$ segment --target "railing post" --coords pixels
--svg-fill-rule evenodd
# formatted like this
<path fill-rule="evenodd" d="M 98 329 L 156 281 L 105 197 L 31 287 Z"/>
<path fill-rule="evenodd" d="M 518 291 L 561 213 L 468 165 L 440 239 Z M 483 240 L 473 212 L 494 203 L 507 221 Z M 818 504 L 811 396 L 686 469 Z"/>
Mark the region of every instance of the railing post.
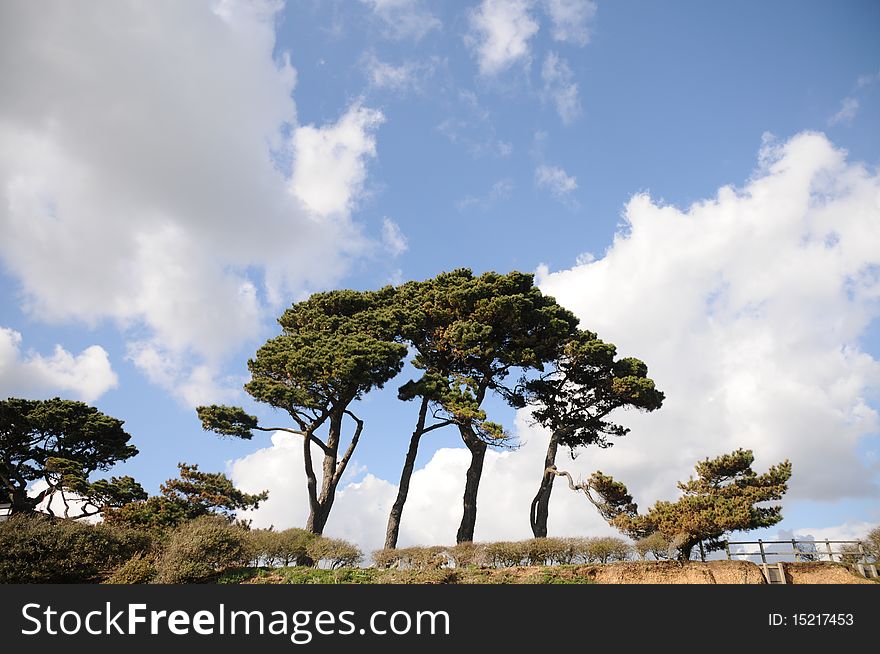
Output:
<path fill-rule="evenodd" d="M 725 540 L 725 549 L 727 557 L 727 560 L 731 560 L 731 554 L 729 545 L 729 541 Z"/>
<path fill-rule="evenodd" d="M 864 545 L 862 541 L 858 541 L 858 545 L 859 559 L 860 563 L 862 561 L 867 562 L 866 551 L 865 553 Z"/>
<path fill-rule="evenodd" d="M 829 540 L 826 538 L 825 540 L 826 548 L 829 558 L 829 562 L 834 562 L 833 553 Z"/>
<path fill-rule="evenodd" d="M 795 562 L 799 562 L 800 560 L 800 553 L 798 549 L 796 540 L 793 537 L 791 541 L 792 543 L 793 550 L 795 561 Z"/>
<path fill-rule="evenodd" d="M 766 556 L 765 554 L 764 545 L 762 539 L 758 539 L 758 541 L 762 563 L 766 564 L 767 562 Z"/>
<path fill-rule="evenodd" d="M 705 562 L 705 552 L 704 547 L 702 541 L 699 541 L 699 549 L 702 563 L 703 562 Z"/>

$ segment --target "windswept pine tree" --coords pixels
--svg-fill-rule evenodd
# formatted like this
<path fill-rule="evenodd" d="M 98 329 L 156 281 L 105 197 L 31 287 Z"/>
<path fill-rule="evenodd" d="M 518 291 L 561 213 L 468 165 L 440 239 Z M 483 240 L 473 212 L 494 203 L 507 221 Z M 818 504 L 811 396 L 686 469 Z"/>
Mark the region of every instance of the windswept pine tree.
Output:
<path fill-rule="evenodd" d="M 676 502 L 658 501 L 645 514 L 641 514 L 624 484 L 598 471 L 585 482 L 574 484 L 569 473 L 558 471 L 554 474 L 568 477 L 570 488 L 584 493 L 610 524 L 636 540 L 659 532 L 677 551 L 680 560 L 688 560 L 694 547 L 701 543 L 707 552 L 724 548 L 723 536 L 734 531 L 745 531 L 773 526 L 782 520 L 781 505 L 765 505 L 782 499 L 792 472 L 791 463 L 787 460 L 770 467 L 767 472 L 758 475 L 752 468 L 754 457 L 751 450 L 738 449 L 731 453 L 699 462 L 696 466 L 697 477 L 677 484 L 683 495 Z"/>

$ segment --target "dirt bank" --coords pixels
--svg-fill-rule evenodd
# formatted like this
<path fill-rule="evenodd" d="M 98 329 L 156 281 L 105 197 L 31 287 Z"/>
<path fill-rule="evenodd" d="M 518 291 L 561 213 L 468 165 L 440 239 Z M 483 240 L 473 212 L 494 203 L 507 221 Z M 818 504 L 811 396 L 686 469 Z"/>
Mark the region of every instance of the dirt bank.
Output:
<path fill-rule="evenodd" d="M 805 562 L 801 563 L 783 563 L 787 583 L 798 584 L 872 584 L 876 583 L 861 576 L 846 566 L 825 562 Z"/>

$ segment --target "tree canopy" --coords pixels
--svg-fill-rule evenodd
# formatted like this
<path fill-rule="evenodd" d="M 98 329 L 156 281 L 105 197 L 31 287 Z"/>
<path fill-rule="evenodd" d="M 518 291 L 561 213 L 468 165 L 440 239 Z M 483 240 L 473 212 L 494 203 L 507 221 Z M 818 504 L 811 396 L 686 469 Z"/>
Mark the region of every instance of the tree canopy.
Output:
<path fill-rule="evenodd" d="M 251 379 L 244 388 L 256 400 L 288 414 L 295 426 L 266 426 L 239 407 L 212 406 L 198 407 L 197 412 L 205 429 L 224 435 L 251 438 L 253 430 L 268 431 L 281 430 L 301 436 L 309 501 L 308 529 L 318 534 L 322 532 L 334 500 L 335 490 L 362 433 L 364 424 L 348 407 L 373 388 L 380 388 L 401 370 L 407 347 L 400 342 L 396 315 L 391 306 L 395 289 L 387 287 L 378 291 L 341 290 L 315 294 L 287 309 L 279 320 L 282 333 L 266 342 L 248 363 Z M 323 452 L 322 480 L 320 492 L 312 459 L 312 444 Z M 354 427 L 344 452 L 340 452 L 346 418 Z M 322 438 L 318 432 L 326 427 L 326 436 Z"/>
<path fill-rule="evenodd" d="M 53 498 L 61 496 L 65 517 L 82 517 L 95 514 L 110 506 L 118 506 L 147 495 L 132 477 L 114 477 L 108 480 L 89 481 L 93 472 L 107 469 L 136 455 L 138 451 L 130 442 L 131 437 L 123 428 L 123 421 L 109 416 L 82 402 L 61 399 L 37 400 L 10 398 L 0 402 L 0 495 L 5 494 L 11 503 L 13 513 L 35 511 L 45 500 L 48 512 L 54 515 Z M 28 496 L 28 484 L 43 481 L 46 486 L 32 496 Z M 75 495 L 77 509 L 75 515 L 70 515 L 71 505 L 68 493 Z"/>
<path fill-rule="evenodd" d="M 517 394 L 504 381 L 516 369 L 541 369 L 558 351 L 561 343 L 573 334 L 578 322 L 576 317 L 538 289 L 531 274 L 516 272 L 504 274 L 489 272 L 476 276 L 471 270 L 461 268 L 422 282 L 410 282 L 399 287 L 397 307 L 400 317 L 402 338 L 416 351 L 412 364 L 424 372 L 420 379 L 412 381 L 400 388 L 400 399 L 422 398 L 422 403 L 433 403 L 435 416 L 456 425 L 464 443 L 471 453 L 471 463 L 466 475 L 462 519 L 457 536 L 459 542 L 473 540 L 477 495 L 487 446 L 504 446 L 510 438 L 501 424 L 489 420 L 482 406 L 488 392 L 495 392 L 515 406 L 523 404 Z"/>

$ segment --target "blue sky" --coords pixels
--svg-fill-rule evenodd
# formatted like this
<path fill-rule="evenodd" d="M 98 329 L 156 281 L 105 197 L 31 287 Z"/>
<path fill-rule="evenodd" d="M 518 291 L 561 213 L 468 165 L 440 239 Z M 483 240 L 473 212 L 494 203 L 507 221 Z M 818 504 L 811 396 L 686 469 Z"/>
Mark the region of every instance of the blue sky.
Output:
<path fill-rule="evenodd" d="M 80 397 L 125 421 L 141 453 L 116 471 L 134 475 L 154 492 L 182 460 L 229 473 L 244 487 L 267 484 L 273 498 L 256 522 L 296 524 L 304 518 L 301 473 L 285 443 L 220 441 L 201 431 L 191 406 L 208 401 L 241 403 L 264 418 L 280 420 L 242 395 L 246 360 L 275 329 L 273 319 L 290 303 L 313 291 L 339 287 L 368 288 L 454 269 L 538 271 L 542 286 L 578 313 L 584 325 L 646 361 L 674 405 L 649 416 L 625 416 L 634 432 L 608 453 L 585 452 L 572 466 L 581 474 L 600 467 L 630 482 L 642 504 L 668 496 L 697 459 L 744 445 L 754 448 L 762 465 L 790 455 L 796 472 L 782 529 L 850 535 L 877 521 L 878 267 L 880 258 L 877 162 L 880 151 L 880 6 L 872 2 L 591 2 L 584 0 L 437 3 L 417 0 L 292 1 L 278 7 L 224 3 L 96 3 L 76 14 L 57 2 L 38 12 L 23 1 L 3 4 L 0 55 L 5 90 L 0 101 L 0 175 L 7 198 L 0 209 L 0 329 L 0 394 Z M 396 381 L 359 407 L 368 425 L 331 531 L 372 546 L 387 513 L 416 409 L 395 400 Z M 480 537 L 525 537 L 542 435 L 495 400 L 489 409 L 528 445 L 489 464 L 481 497 L 486 513 L 513 518 L 477 520 Z M 414 506 L 442 505 L 443 518 L 404 517 L 403 542 L 452 539 L 463 454 L 454 433 L 432 434 L 419 455 Z M 550 531 L 597 534 L 602 522 L 572 498 L 561 497 Z M 801 247 L 813 238 L 826 239 L 826 250 Z M 730 185 L 742 203 L 718 191 Z"/>

